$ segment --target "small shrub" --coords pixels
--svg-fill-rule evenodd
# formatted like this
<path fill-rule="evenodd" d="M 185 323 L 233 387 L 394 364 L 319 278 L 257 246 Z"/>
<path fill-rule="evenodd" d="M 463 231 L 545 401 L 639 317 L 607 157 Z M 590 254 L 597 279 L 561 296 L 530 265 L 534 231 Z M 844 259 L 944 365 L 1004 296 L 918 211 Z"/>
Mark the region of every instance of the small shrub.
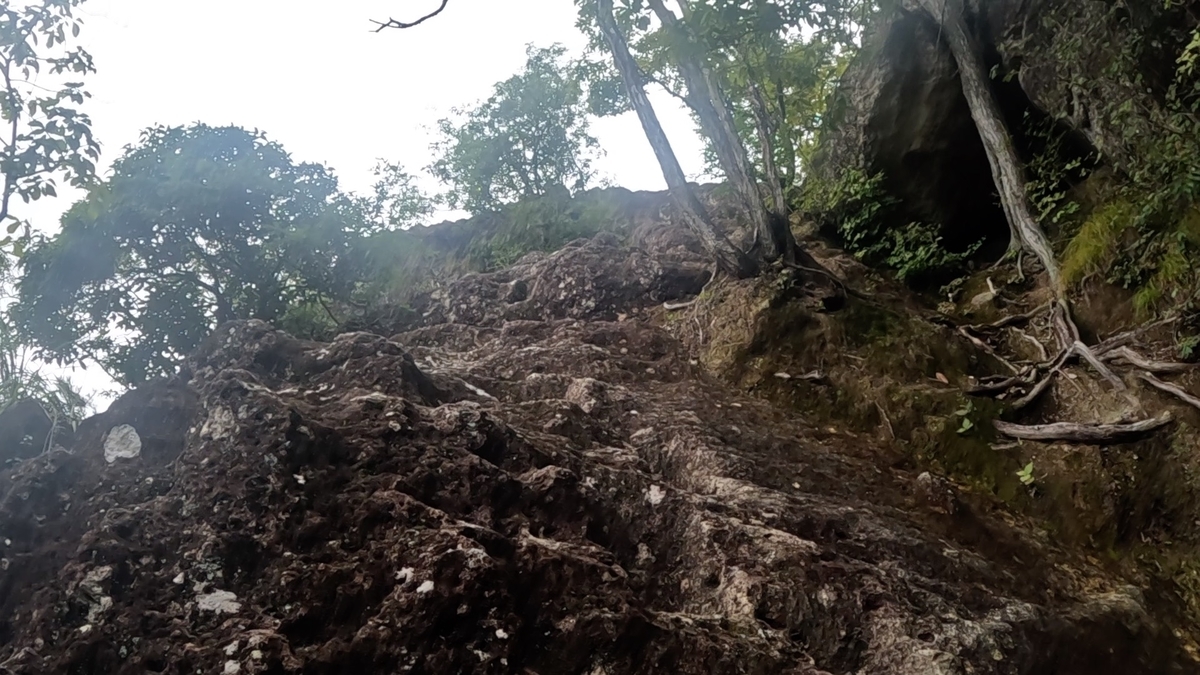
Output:
<path fill-rule="evenodd" d="M 931 278 L 942 277 L 958 269 L 977 252 L 983 242 L 977 242 L 963 252 L 952 252 L 944 247 L 939 226 L 930 223 L 912 222 L 897 227 L 899 201 L 886 192 L 882 174 L 868 175 L 858 170 L 846 171 L 841 180 L 825 185 L 814 183 L 808 190 L 804 200 L 804 209 L 816 214 L 826 223 L 831 223 L 847 251 L 868 264 L 885 266 L 893 270 L 900 281 L 916 285 Z"/>

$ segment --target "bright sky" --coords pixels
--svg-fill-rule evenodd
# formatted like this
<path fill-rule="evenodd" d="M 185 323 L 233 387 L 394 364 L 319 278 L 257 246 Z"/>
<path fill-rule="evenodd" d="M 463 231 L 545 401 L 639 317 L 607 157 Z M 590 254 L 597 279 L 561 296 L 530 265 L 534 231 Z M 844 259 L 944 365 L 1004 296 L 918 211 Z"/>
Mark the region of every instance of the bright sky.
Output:
<path fill-rule="evenodd" d="M 198 121 L 260 129 L 288 149 L 296 160 L 322 162 L 335 169 L 345 189 L 366 191 L 376 157 L 400 162 L 415 171 L 429 163 L 430 129 L 451 109 L 486 97 L 494 83 L 515 73 L 524 62 L 524 45 L 561 43 L 578 52 L 585 42 L 574 26 L 575 10 L 571 0 L 451 0 L 443 14 L 413 29 L 374 33 L 370 19 L 412 20 L 438 7 L 437 0 L 89 0 L 77 10 L 85 23 L 79 42 L 92 53 L 98 72 L 86 82 L 93 97 L 86 106 L 103 149 L 102 169 L 139 136 L 139 130 L 154 124 L 180 125 Z M 662 189 L 664 184 L 656 162 L 634 115 L 596 121 L 593 130 L 607 154 L 595 166 L 619 185 L 632 189 Z M 650 96 L 689 177 L 701 172 L 701 146 L 689 117 L 669 96 Z M 68 194 L 26 206 L 17 215 L 31 219 L 40 230 L 56 229 L 59 216 L 79 194 Z M 90 391 L 110 387 L 107 378 L 93 370 L 71 376 Z"/>

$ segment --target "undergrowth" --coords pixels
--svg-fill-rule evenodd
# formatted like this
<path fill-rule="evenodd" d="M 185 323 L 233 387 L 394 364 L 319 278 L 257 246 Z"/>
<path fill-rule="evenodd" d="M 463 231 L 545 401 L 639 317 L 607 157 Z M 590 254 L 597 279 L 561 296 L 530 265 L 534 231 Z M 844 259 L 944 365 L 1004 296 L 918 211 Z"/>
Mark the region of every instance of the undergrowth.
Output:
<path fill-rule="evenodd" d="M 1093 92 L 1094 101 L 1106 101 L 1091 112 L 1094 126 L 1110 130 L 1118 137 L 1107 158 L 1116 170 L 1103 189 L 1104 199 L 1085 205 L 1085 215 L 1070 237 L 1062 254 L 1064 279 L 1075 285 L 1100 274 L 1107 281 L 1133 291 L 1133 307 L 1143 320 L 1172 311 L 1195 312 L 1200 301 L 1200 277 L 1193 262 L 1200 257 L 1200 72 L 1196 68 L 1200 47 L 1200 28 L 1183 35 L 1176 29 L 1142 23 L 1138 25 L 1117 4 L 1108 10 L 1124 32 L 1063 41 L 1056 56 L 1064 61 L 1104 57 L 1096 66 L 1098 75 L 1133 92 L 1146 92 L 1144 97 L 1115 97 Z M 1176 71 L 1168 74 L 1146 72 L 1142 66 L 1151 50 L 1176 49 Z M 1059 205 L 1075 203 L 1059 195 L 1055 196 Z M 1031 164 L 1032 174 L 1038 176 L 1037 166 Z"/>
<path fill-rule="evenodd" d="M 826 183 L 811 182 L 805 186 L 803 208 L 831 226 L 846 250 L 867 264 L 888 267 L 900 281 L 917 286 L 932 280 L 952 276 L 977 252 L 983 242 L 977 242 L 963 252 L 951 252 L 944 245 L 939 226 L 930 223 L 906 221 L 899 214 L 899 200 L 888 193 L 883 184 L 884 176 L 880 174 L 868 175 L 862 171 L 855 169 L 845 172 L 839 180 Z"/>

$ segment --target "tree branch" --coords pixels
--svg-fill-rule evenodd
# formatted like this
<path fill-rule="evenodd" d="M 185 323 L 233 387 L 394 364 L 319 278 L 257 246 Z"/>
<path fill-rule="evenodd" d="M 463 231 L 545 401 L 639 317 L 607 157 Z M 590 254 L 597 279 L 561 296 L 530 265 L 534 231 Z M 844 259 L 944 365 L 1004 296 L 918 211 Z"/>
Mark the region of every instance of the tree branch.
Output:
<path fill-rule="evenodd" d="M 411 22 L 403 22 L 389 18 L 387 22 L 371 21 L 378 26 L 374 32 L 380 32 L 388 28 L 405 29 L 414 27 L 440 14 L 447 7 L 449 0 L 442 0 L 440 6 L 435 10 L 428 14 L 423 16 L 416 20 Z"/>

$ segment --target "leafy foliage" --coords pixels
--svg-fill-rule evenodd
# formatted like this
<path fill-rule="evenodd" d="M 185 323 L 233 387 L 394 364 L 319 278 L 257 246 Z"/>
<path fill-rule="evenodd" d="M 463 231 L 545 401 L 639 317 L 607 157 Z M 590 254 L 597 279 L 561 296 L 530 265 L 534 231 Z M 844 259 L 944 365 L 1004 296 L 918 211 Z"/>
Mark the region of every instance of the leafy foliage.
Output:
<path fill-rule="evenodd" d="M 907 283 L 917 284 L 947 276 L 960 268 L 981 246 L 979 242 L 962 252 L 951 252 L 944 247 L 938 228 L 933 224 L 897 221 L 896 217 L 898 201 L 885 191 L 882 174 L 868 175 L 858 170 L 851 170 L 830 185 L 811 180 L 806 186 L 804 208 L 831 226 L 848 251 L 868 264 L 884 265 L 894 270 L 898 279 Z"/>
<path fill-rule="evenodd" d="M 455 109 L 455 117 L 439 121 L 440 139 L 433 146 L 438 158 L 428 169 L 450 187 L 443 199 L 452 207 L 478 214 L 521 199 L 546 194 L 551 188 L 562 187 L 574 192 L 585 189 L 596 178 L 590 162 L 599 145 L 589 132 L 587 95 L 576 65 L 565 61 L 566 49 L 560 45 L 542 48 L 527 46 L 527 61 L 522 72 L 495 85 L 492 97 L 470 109 Z"/>
<path fill-rule="evenodd" d="M 755 0 L 693 0 L 679 4 L 690 40 L 683 44 L 651 16 L 646 0 L 629 0 L 615 5 L 616 18 L 626 34 L 648 82 L 657 84 L 694 108 L 676 65 L 682 50 L 700 59 L 719 84 L 726 97 L 738 135 L 746 146 L 760 150 L 751 157 L 759 180 L 768 178 L 762 153 L 770 152 L 780 171 L 784 189 L 791 189 L 812 153 L 831 89 L 858 45 L 862 26 L 877 4 L 866 0 L 840 0 L 833 2 L 782 2 Z M 593 1 L 577 0 L 579 12 L 578 26 L 590 37 L 593 51 L 602 52 L 604 47 L 596 32 Z M 707 170 L 716 174 L 720 169 L 712 139 L 705 138 Z M 589 71 L 592 77 L 602 77 L 606 71 L 600 68 Z"/>
<path fill-rule="evenodd" d="M 258 133 L 235 127 L 213 127 L 199 124 L 188 127 L 155 127 L 144 132 L 139 145 L 129 148 L 114 165 L 112 175 L 64 214 L 62 231 L 52 238 L 36 237 L 24 258 L 16 315 L 24 332 L 39 346 L 42 355 L 60 362 L 92 358 L 126 385 L 168 372 L 221 321 L 249 318 L 271 320 L 285 315 L 290 307 L 348 295 L 355 279 L 347 256 L 353 237 L 367 226 L 357 205 L 339 192 L 336 178 L 320 164 L 294 163 L 284 149 Z"/>
<path fill-rule="evenodd" d="M 81 25 L 73 11 L 82 0 L 37 0 L 23 3 L 4 3 L 0 8 L 0 123 L 0 171 L 4 183 L 0 187 L 0 224 L 7 229 L 0 245 L 12 245 L 16 254 L 22 253 L 25 238 L 13 239 L 23 223 L 10 212 L 14 196 L 26 202 L 56 194 L 56 180 L 64 179 L 73 186 L 83 187 L 92 177 L 100 148 L 92 136 L 89 117 L 78 110 L 87 96 L 77 79 L 95 71 L 90 55 L 81 48 L 68 46 L 68 41 L 79 35 Z"/>
<path fill-rule="evenodd" d="M 1191 263 L 1200 253 L 1200 75 L 1195 68 L 1199 31 L 1177 3 L 1139 9 L 1145 16 L 1138 20 L 1125 8 L 1114 4 L 1108 10 L 1110 18 L 1124 30 L 1096 38 L 1082 37 L 1065 40 L 1058 56 L 1078 59 L 1092 54 L 1103 80 L 1116 83 L 1135 94 L 1127 97 L 1103 96 L 1092 91 L 1093 99 L 1107 102 L 1091 113 L 1094 125 L 1118 135 L 1105 157 L 1119 170 L 1116 185 L 1110 189 L 1109 202 L 1097 206 L 1071 240 L 1065 252 L 1065 264 L 1072 272 L 1067 279 L 1076 280 L 1103 271 L 1107 280 L 1135 291 L 1134 305 L 1143 316 L 1195 304 L 1200 293 L 1200 276 Z M 1149 72 L 1144 64 L 1162 60 L 1156 54 L 1170 49 L 1177 66 L 1174 73 Z M 1095 86 L 1089 81 L 1073 83 L 1077 87 Z"/>
<path fill-rule="evenodd" d="M 607 231 L 622 232 L 623 224 L 611 195 L 603 190 L 593 190 L 572 196 L 560 187 L 543 196 L 531 198 L 464 221 L 442 224 L 437 227 L 378 233 L 361 241 L 360 264 L 369 279 L 356 293 L 364 305 L 377 303 L 379 298 L 387 298 L 387 304 L 404 304 L 416 295 L 431 289 L 445 277 L 473 271 L 490 271 L 508 266 L 532 251 L 555 251 L 571 241 Z"/>
<path fill-rule="evenodd" d="M 90 402 L 69 379 L 61 376 L 46 376 L 33 358 L 32 351 L 6 316 L 0 315 L 0 411 L 23 399 L 33 399 L 39 402 L 56 422 L 74 428 L 91 410 Z M 11 266 L 0 257 L 0 289 L 8 289 L 12 287 Z M 5 294 L 0 297 L 0 304 L 9 304 L 12 299 Z"/>
<path fill-rule="evenodd" d="M 1055 124 L 1053 119 L 1034 120 L 1030 114 L 1025 115 L 1026 136 L 1042 146 L 1026 166 L 1027 179 L 1026 188 L 1036 218 L 1043 227 L 1049 228 L 1066 226 L 1081 210 L 1081 203 L 1068 195 L 1072 185 L 1087 178 L 1096 158 L 1075 156 L 1067 142 L 1067 131 Z"/>
<path fill-rule="evenodd" d="M 357 198 L 358 204 L 368 222 L 376 229 L 404 229 L 420 223 L 434 213 L 434 202 L 416 185 L 416 177 L 404 169 L 402 165 L 392 162 L 379 161 L 373 169 L 373 173 L 376 179 L 369 196 Z"/>

